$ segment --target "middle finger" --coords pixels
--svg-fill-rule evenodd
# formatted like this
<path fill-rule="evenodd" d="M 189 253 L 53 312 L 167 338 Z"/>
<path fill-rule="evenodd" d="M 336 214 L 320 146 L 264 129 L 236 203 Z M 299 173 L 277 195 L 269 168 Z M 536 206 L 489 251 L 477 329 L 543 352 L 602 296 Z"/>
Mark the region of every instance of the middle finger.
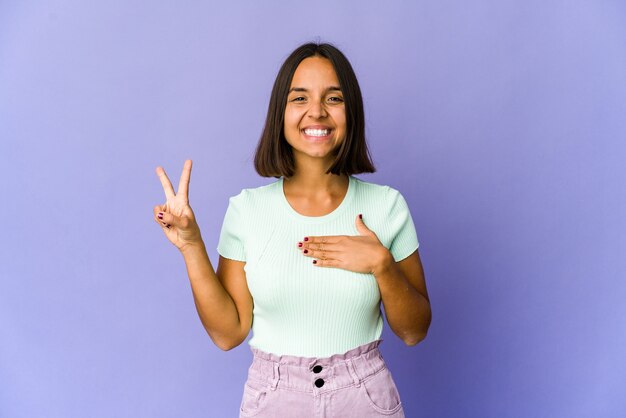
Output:
<path fill-rule="evenodd" d="M 303 254 L 304 256 L 317 258 L 325 260 L 328 259 L 334 259 L 336 254 L 337 254 L 337 251 L 331 251 L 325 248 L 321 250 L 313 249 L 307 249 L 303 250 Z"/>
<path fill-rule="evenodd" d="M 329 242 L 329 241 L 322 243 L 321 241 L 317 242 L 313 242 L 313 243 L 305 241 L 300 241 L 302 242 L 298 242 L 298 247 L 300 250 L 317 251 L 329 250 L 330 251 L 335 251 L 339 249 L 338 242 L 340 241 L 334 242 Z"/>
<path fill-rule="evenodd" d="M 175 193 L 172 185 L 163 168 L 159 166 L 159 167 L 156 168 L 156 172 L 159 177 L 167 199 L 168 200 L 175 197 Z"/>

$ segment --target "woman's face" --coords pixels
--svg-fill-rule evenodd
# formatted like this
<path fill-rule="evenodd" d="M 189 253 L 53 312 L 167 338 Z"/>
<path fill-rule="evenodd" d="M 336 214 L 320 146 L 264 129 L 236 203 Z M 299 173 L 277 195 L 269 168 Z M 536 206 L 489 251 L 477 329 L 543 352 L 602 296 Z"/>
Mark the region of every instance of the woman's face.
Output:
<path fill-rule="evenodd" d="M 334 68 L 329 60 L 322 57 L 315 56 L 304 59 L 297 68 L 293 77 L 288 95 L 284 121 L 284 132 L 287 142 L 293 147 L 294 157 L 299 158 L 306 156 L 313 158 L 324 158 L 332 162 L 339 145 L 345 140 L 346 132 L 346 121 L 344 100 Z"/>

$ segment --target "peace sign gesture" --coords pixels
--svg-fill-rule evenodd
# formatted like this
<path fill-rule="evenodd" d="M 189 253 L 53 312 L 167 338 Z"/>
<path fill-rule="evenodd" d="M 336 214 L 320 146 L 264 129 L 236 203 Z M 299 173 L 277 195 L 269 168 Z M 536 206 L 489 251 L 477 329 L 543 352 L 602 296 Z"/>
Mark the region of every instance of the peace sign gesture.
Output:
<path fill-rule="evenodd" d="M 179 183 L 178 191 L 176 194 L 172 185 L 163 168 L 159 166 L 156 170 L 164 190 L 166 197 L 166 203 L 162 205 L 158 205 L 154 207 L 154 219 L 161 227 L 167 238 L 171 242 L 181 251 L 188 245 L 202 243 L 200 231 L 195 219 L 194 213 L 189 205 L 188 194 L 192 164 L 192 160 L 186 160 L 182 172 Z"/>

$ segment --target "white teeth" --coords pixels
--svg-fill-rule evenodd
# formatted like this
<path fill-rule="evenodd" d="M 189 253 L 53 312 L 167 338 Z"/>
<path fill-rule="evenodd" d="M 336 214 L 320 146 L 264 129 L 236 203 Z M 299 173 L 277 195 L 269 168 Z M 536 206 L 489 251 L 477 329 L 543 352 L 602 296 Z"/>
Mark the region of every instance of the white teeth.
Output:
<path fill-rule="evenodd" d="M 306 135 L 313 136 L 325 136 L 329 134 L 330 130 L 328 129 L 305 129 L 304 131 Z"/>

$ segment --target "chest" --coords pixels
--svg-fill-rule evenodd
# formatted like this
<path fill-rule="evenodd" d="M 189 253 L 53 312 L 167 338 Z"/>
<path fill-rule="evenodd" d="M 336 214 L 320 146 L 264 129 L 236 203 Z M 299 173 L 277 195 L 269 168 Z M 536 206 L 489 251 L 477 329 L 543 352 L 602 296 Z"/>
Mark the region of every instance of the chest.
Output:
<path fill-rule="evenodd" d="M 312 263 L 313 258 L 304 256 L 296 245 L 305 236 L 340 235 L 355 235 L 354 229 L 350 226 L 329 228 L 321 226 L 296 227 L 286 224 L 276 224 L 271 227 L 262 229 L 247 241 L 246 256 L 247 262 L 245 268 L 248 286 L 254 300 L 255 309 L 260 308 L 268 310 L 279 309 L 287 304 L 293 308 L 294 303 L 300 309 L 332 309 L 338 306 L 369 310 L 378 307 L 380 300 L 380 294 L 375 278 L 370 274 L 357 273 L 338 268 L 315 267 Z"/>

